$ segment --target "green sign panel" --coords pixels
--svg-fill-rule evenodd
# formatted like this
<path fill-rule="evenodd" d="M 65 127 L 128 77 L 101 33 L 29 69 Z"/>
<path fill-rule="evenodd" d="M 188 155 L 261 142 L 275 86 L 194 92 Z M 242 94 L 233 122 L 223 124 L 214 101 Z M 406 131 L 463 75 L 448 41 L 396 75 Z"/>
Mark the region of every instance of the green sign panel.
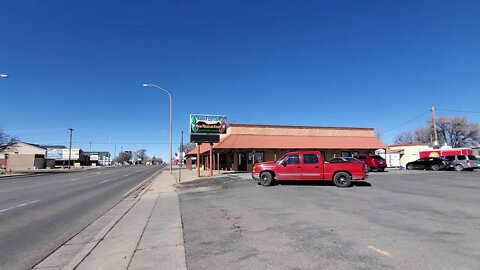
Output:
<path fill-rule="evenodd" d="M 190 114 L 190 134 L 226 134 L 227 125 L 226 116 L 222 115 L 212 115 Z"/>

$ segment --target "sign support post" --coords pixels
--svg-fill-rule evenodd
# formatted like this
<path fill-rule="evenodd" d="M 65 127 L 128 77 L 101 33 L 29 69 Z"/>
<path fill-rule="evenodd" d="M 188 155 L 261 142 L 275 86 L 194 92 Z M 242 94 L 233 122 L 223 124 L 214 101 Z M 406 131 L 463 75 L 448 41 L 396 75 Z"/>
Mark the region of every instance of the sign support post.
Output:
<path fill-rule="evenodd" d="M 213 162 L 213 143 L 210 143 L 210 163 L 209 161 L 210 165 L 209 163 L 210 167 L 210 176 L 213 176 L 213 165 L 214 167 Z"/>
<path fill-rule="evenodd" d="M 197 161 L 196 159 L 197 163 L 196 161 L 197 165 L 196 163 L 197 167 L 196 165 L 197 169 L 197 177 L 201 178 L 200 177 L 200 151 L 201 143 L 197 143 Z"/>

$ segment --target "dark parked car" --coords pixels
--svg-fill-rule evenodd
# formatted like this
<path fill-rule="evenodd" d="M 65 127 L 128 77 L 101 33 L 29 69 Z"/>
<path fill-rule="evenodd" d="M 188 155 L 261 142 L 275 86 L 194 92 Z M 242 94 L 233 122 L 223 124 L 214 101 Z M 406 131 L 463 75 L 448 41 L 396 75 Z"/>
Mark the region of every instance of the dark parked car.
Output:
<path fill-rule="evenodd" d="M 452 168 L 456 170 L 457 171 L 478 169 L 479 167 L 479 162 L 477 158 L 473 155 L 455 155 L 453 156 L 446 156 L 445 159 L 447 160 L 448 164 L 447 163 L 447 168 Z"/>
<path fill-rule="evenodd" d="M 431 157 L 429 158 L 422 158 L 412 162 L 407 163 L 406 167 L 408 170 L 419 169 L 424 170 L 430 169 L 436 171 L 446 168 L 448 163 L 447 162 L 444 158 L 437 158 Z"/>
<path fill-rule="evenodd" d="M 370 171 L 375 170 L 380 171 L 384 171 L 387 166 L 386 160 L 382 157 L 378 155 L 360 155 L 356 157 L 354 157 L 364 162 L 367 166 L 367 170 Z"/>

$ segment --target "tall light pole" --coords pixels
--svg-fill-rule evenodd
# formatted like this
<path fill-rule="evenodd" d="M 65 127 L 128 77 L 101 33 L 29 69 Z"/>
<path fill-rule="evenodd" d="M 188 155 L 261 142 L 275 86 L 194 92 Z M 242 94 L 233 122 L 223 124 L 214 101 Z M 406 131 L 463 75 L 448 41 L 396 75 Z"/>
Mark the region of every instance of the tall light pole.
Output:
<path fill-rule="evenodd" d="M 68 168 L 70 171 L 71 165 L 71 160 L 72 144 L 72 137 L 73 129 L 71 128 L 69 128 L 70 133 L 70 137 L 69 152 L 69 161 Z"/>
<path fill-rule="evenodd" d="M 111 139 L 116 136 L 120 136 L 122 134 L 114 134 L 110 136 L 108 141 L 108 145 L 109 157 L 108 164 L 110 167 L 111 163 L 111 152 L 110 154 L 111 149 L 110 145 L 111 143 Z"/>
<path fill-rule="evenodd" d="M 164 92 L 168 94 L 170 102 L 170 173 L 172 173 L 172 134 L 172 99 L 171 95 L 168 91 L 161 87 L 157 85 L 153 84 L 143 84 L 143 87 L 154 87 L 164 91 Z"/>

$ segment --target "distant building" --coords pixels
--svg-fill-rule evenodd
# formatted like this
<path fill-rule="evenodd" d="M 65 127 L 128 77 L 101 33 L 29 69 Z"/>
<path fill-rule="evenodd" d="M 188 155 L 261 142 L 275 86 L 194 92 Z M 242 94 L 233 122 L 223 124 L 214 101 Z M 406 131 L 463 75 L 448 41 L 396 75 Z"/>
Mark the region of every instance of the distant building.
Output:
<path fill-rule="evenodd" d="M 45 164 L 46 148 L 36 144 L 32 144 L 24 142 L 16 142 L 6 145 L 0 146 L 0 166 L 4 169 L 15 171 L 24 170 L 28 170 L 41 169 L 45 168 L 46 162 Z"/>
<path fill-rule="evenodd" d="M 95 152 L 91 151 L 93 152 L 83 152 L 83 153 L 85 157 L 85 165 L 89 166 L 93 165 L 96 166 L 96 165 L 107 166 L 109 162 L 110 153 L 105 151 L 99 151 Z"/>
<path fill-rule="evenodd" d="M 400 162 L 399 162 L 401 167 L 406 167 L 406 164 L 412 161 L 414 161 L 420 158 L 420 151 L 430 150 L 434 149 L 427 144 L 400 144 L 398 145 L 391 145 L 388 147 L 388 151 L 392 153 L 396 152 L 399 153 Z"/>

